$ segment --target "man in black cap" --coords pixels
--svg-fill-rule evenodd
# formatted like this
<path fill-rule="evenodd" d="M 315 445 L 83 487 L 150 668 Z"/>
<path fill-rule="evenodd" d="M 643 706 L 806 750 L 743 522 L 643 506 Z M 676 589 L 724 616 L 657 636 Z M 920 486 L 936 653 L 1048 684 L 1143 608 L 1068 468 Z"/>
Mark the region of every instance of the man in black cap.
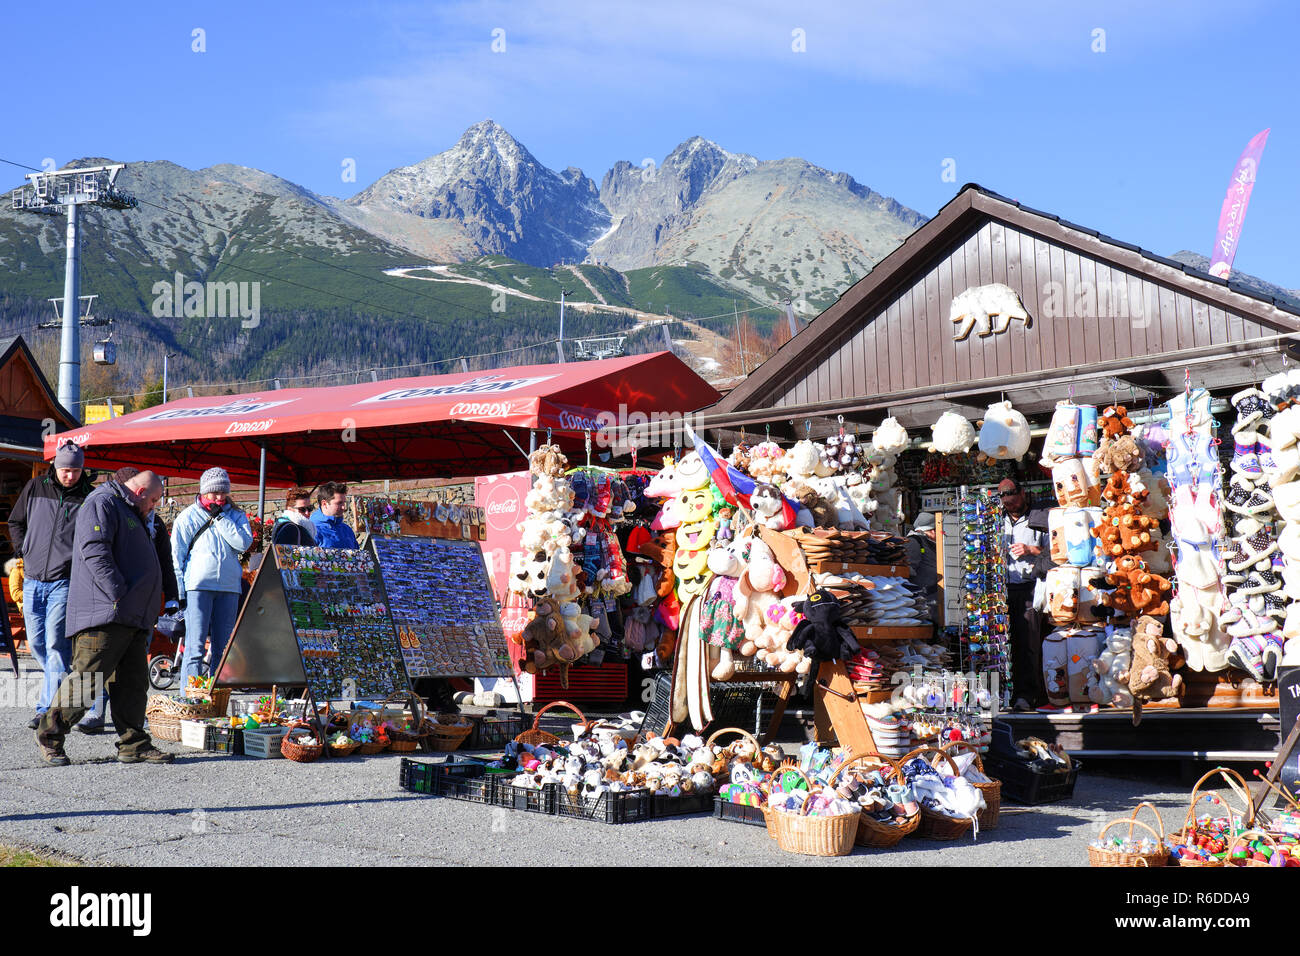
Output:
<path fill-rule="evenodd" d="M 939 619 L 938 612 L 939 596 L 935 515 L 929 512 L 921 512 L 917 516 L 906 539 L 906 549 L 911 583 L 923 592 L 929 606 L 929 618 L 937 626 Z"/>
<path fill-rule="evenodd" d="M 1008 558 L 1007 579 L 1009 626 L 1012 661 L 1012 679 L 1016 696 L 1014 709 L 1025 711 L 1046 707 L 1047 701 L 1042 672 L 1042 638 L 1039 614 L 1033 608 L 1035 587 L 1041 568 L 1041 559 L 1047 550 L 1048 534 L 1031 521 L 1028 499 L 1016 478 L 1006 478 L 997 487 L 1004 511 L 1003 542 Z"/>
<path fill-rule="evenodd" d="M 84 451 L 73 442 L 64 442 L 58 449 L 47 472 L 31 479 L 21 491 L 9 516 L 8 527 L 16 556 L 23 558 L 23 612 L 28 645 L 35 660 L 44 672 L 43 684 L 29 729 L 36 729 L 70 667 L 72 652 L 65 625 L 74 548 L 74 533 L 78 512 L 94 485 L 84 470 Z"/>

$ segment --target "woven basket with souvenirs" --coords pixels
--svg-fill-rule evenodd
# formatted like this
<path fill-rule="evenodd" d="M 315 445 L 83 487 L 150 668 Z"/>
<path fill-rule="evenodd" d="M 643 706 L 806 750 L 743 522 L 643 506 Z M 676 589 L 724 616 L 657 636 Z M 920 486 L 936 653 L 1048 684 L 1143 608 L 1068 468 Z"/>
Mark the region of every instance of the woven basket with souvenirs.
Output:
<path fill-rule="evenodd" d="M 1000 781 L 990 777 L 988 782 L 970 782 L 983 795 L 986 807 L 977 813 L 977 821 L 982 831 L 997 828 L 1000 813 L 1001 793 L 1002 785 Z M 961 740 L 952 742 L 939 748 L 947 754 L 950 750 L 970 750 L 974 755 L 974 766 L 981 775 L 987 776 L 976 745 L 969 741 Z"/>
<path fill-rule="evenodd" d="M 283 756 L 292 761 L 304 763 L 313 762 L 321 756 L 323 749 L 319 736 L 313 728 L 303 722 L 295 722 L 289 726 L 289 730 L 282 740 L 280 748 Z"/>
<path fill-rule="evenodd" d="M 818 856 L 846 856 L 852 853 L 861 813 L 857 808 L 853 812 L 830 815 L 810 815 L 814 794 L 810 792 L 804 794 L 799 810 L 795 811 L 771 808 L 766 815 L 775 831 L 775 838 L 779 847 L 788 852 Z"/>
<path fill-rule="evenodd" d="M 427 749 L 436 752 L 452 752 L 459 748 L 474 729 L 474 720 L 461 714 L 440 713 L 426 717 L 420 728 L 420 735 Z"/>
<path fill-rule="evenodd" d="M 1088 848 L 1089 863 L 1090 867 L 1165 867 L 1169 859 L 1169 851 L 1165 841 L 1163 822 L 1158 811 L 1151 803 L 1145 801 L 1138 804 L 1129 818 L 1119 818 L 1111 821 L 1102 827 L 1097 839 Z M 1158 830 L 1137 819 L 1138 812 L 1144 806 L 1149 808 L 1156 817 Z M 1128 831 L 1125 838 L 1107 840 L 1106 834 L 1113 826 L 1128 824 Z M 1140 827 L 1155 837 L 1154 842 L 1146 839 L 1135 841 L 1133 835 L 1134 826 Z"/>
<path fill-rule="evenodd" d="M 952 816 L 922 805 L 920 809 L 920 823 L 915 832 L 917 836 L 943 841 L 950 841 L 959 839 L 971 832 L 974 822 L 973 817 Z M 924 746 L 917 748 L 900 758 L 898 762 L 901 769 L 911 759 L 925 753 L 936 754 L 947 762 L 952 777 L 960 776 L 959 770 L 949 754 L 937 748 Z"/>
<path fill-rule="evenodd" d="M 180 742 L 181 738 L 181 730 L 180 721 L 185 720 L 198 720 L 216 716 L 215 708 L 211 700 L 190 702 L 163 695 L 153 695 L 147 700 L 146 713 L 151 735 L 158 739 Z"/>
<path fill-rule="evenodd" d="M 1226 865 L 1233 838 L 1236 833 L 1254 828 L 1254 811 L 1245 780 L 1230 768 L 1217 767 L 1204 774 L 1194 785 L 1182 827 L 1170 836 L 1171 854 L 1179 867 L 1217 868 Z M 1235 814 L 1220 792 L 1200 789 L 1215 774 L 1220 774 L 1241 798 L 1245 806 L 1244 814 Z M 1222 807 L 1226 815 L 1208 814 L 1199 820 L 1196 815 L 1198 804 L 1205 799 L 1213 806 Z"/>
<path fill-rule="evenodd" d="M 898 816 L 886 821 L 880 821 L 864 810 L 859 816 L 856 843 L 861 846 L 885 849 L 897 845 L 903 838 L 916 830 L 920 822 L 919 811 L 910 815 Z M 839 767 L 829 781 L 829 786 L 834 787 L 839 783 L 842 774 L 854 764 L 860 762 L 871 761 L 877 769 L 885 769 L 901 783 L 903 779 L 902 771 L 897 763 L 877 753 L 865 753 L 853 756 Z M 859 768 L 854 772 L 861 773 L 866 772 L 868 768 Z"/>

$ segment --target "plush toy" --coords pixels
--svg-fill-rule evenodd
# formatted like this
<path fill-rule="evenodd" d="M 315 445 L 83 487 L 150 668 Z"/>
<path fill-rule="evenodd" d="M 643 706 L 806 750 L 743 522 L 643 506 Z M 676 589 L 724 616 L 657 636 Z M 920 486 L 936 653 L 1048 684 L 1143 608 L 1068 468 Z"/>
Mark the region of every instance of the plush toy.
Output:
<path fill-rule="evenodd" d="M 1131 555 L 1123 555 L 1115 563 L 1115 571 L 1106 575 L 1105 580 L 1115 590 L 1099 595 L 1100 603 L 1127 617 L 1135 617 L 1142 614 L 1158 617 L 1168 614 L 1169 606 L 1165 596 L 1173 588 L 1168 579 L 1150 572 L 1141 560 Z"/>
<path fill-rule="evenodd" d="M 945 455 L 966 454 L 977 441 L 977 435 L 974 427 L 964 416 L 952 411 L 945 411 L 932 427 L 932 441 L 929 447 L 930 451 Z"/>
<path fill-rule="evenodd" d="M 906 430 L 893 416 L 886 418 L 874 432 L 872 438 L 872 446 L 878 452 L 885 455 L 899 455 L 908 447 L 909 440 Z"/>
<path fill-rule="evenodd" d="M 1141 721 L 1141 702 L 1179 697 L 1183 690 L 1183 675 L 1171 673 L 1169 657 L 1179 649 L 1174 639 L 1164 637 L 1163 625 L 1153 617 L 1144 615 L 1134 622 L 1132 634 L 1132 663 L 1129 671 L 1128 685 L 1133 698 L 1134 726 Z"/>
<path fill-rule="evenodd" d="M 676 476 L 679 487 L 686 490 L 704 489 L 710 485 L 710 472 L 698 452 L 691 451 L 683 456 L 676 466 Z"/>
<path fill-rule="evenodd" d="M 758 483 L 751 495 L 751 503 L 757 522 L 772 530 L 788 530 L 790 522 L 786 517 L 780 488 L 772 483 Z"/>
<path fill-rule="evenodd" d="M 1089 684 L 1089 696 L 1092 702 L 1098 704 L 1113 704 L 1120 707 L 1132 706 L 1132 696 L 1128 688 L 1128 680 L 1131 658 L 1131 630 L 1127 627 L 1108 627 L 1101 651 L 1091 665 L 1097 679 Z"/>
<path fill-rule="evenodd" d="M 778 467 L 786 476 L 788 481 L 806 481 L 815 475 L 820 459 L 815 443 L 806 439 L 795 443 L 778 462 Z"/>
<path fill-rule="evenodd" d="M 531 453 L 529 457 L 529 469 L 532 474 L 537 476 L 562 477 L 569 466 L 567 458 L 560 450 L 558 445 L 551 444 L 541 446 Z"/>
<path fill-rule="evenodd" d="M 767 544 L 756 536 L 748 539 L 746 565 L 737 582 L 735 590 L 735 615 L 744 625 L 746 640 L 753 649 L 747 648 L 743 643 L 740 649 L 743 655 L 748 656 L 757 650 L 757 642 L 767 625 L 766 611 L 768 606 L 779 601 L 779 593 L 786 583 L 785 571 L 781 568 Z"/>
<path fill-rule="evenodd" d="M 804 480 L 794 479 L 783 485 L 783 493 L 795 501 L 809 513 L 812 528 L 835 528 L 839 525 L 837 512 L 821 494 Z"/>
<path fill-rule="evenodd" d="M 1166 518 L 1169 510 L 1168 501 L 1169 487 L 1165 478 L 1154 475 L 1150 470 L 1144 468 L 1127 476 L 1127 484 L 1132 499 L 1143 513 L 1158 520 Z"/>
<path fill-rule="evenodd" d="M 847 472 L 857 467 L 861 462 L 861 452 L 858 446 L 856 438 L 852 435 L 839 434 L 828 437 L 825 444 L 824 455 L 825 461 L 831 465 L 833 471 Z"/>
<path fill-rule="evenodd" d="M 764 441 L 753 447 L 750 452 L 749 463 L 749 474 L 758 482 L 776 482 L 780 472 L 779 463 L 784 456 L 784 452 L 776 443 L 769 441 Z"/>
<path fill-rule="evenodd" d="M 981 460 L 1013 460 L 1021 458 L 1028 450 L 1031 438 L 1029 423 L 1024 415 L 1013 408 L 1008 400 L 989 405 L 981 424 L 978 438 Z"/>
<path fill-rule="evenodd" d="M 1067 458 L 1062 460 L 1052 468 L 1052 478 L 1058 504 L 1063 507 L 1074 506 L 1096 506 L 1099 502 L 1099 486 L 1096 478 L 1079 458 Z"/>
<path fill-rule="evenodd" d="M 1134 423 L 1128 416 L 1126 408 L 1122 406 L 1108 406 L 1099 415 L 1097 424 L 1099 436 L 1103 438 L 1113 438 L 1127 434 L 1133 427 Z"/>
<path fill-rule="evenodd" d="M 1131 435 L 1124 434 L 1116 437 L 1104 437 L 1092 457 L 1094 474 L 1099 475 L 1123 471 L 1127 472 L 1138 471 L 1145 463 L 1145 454 Z"/>

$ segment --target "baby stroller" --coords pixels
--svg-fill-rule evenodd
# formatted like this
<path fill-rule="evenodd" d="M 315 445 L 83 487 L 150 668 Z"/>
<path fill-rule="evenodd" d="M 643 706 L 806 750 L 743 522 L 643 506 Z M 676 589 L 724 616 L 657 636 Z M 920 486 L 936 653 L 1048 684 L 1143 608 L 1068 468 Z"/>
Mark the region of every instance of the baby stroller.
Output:
<path fill-rule="evenodd" d="M 148 669 L 150 685 L 156 690 L 163 691 L 171 688 L 181 667 L 185 629 L 184 613 L 178 610 L 160 616 L 156 622 L 148 652 Z"/>

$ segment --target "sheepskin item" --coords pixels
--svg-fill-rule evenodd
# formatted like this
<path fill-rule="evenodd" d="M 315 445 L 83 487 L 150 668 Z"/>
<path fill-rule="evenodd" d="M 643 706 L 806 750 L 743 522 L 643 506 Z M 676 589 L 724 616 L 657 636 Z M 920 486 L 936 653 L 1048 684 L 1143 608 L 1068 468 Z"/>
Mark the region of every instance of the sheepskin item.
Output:
<path fill-rule="evenodd" d="M 945 411 L 932 427 L 932 450 L 943 455 L 966 454 L 977 441 L 977 434 L 973 425 L 961 415 L 952 411 Z"/>
<path fill-rule="evenodd" d="M 886 455 L 894 455 L 901 454 L 908 446 L 908 436 L 906 431 L 896 418 L 891 416 L 885 419 L 872 435 L 872 445 L 879 452 Z"/>
<path fill-rule="evenodd" d="M 1021 458 L 1028 450 L 1031 438 L 1029 423 L 1023 414 L 1013 408 L 1008 400 L 989 405 L 978 436 L 979 450 L 989 458 L 1000 460 L 1013 460 Z"/>

